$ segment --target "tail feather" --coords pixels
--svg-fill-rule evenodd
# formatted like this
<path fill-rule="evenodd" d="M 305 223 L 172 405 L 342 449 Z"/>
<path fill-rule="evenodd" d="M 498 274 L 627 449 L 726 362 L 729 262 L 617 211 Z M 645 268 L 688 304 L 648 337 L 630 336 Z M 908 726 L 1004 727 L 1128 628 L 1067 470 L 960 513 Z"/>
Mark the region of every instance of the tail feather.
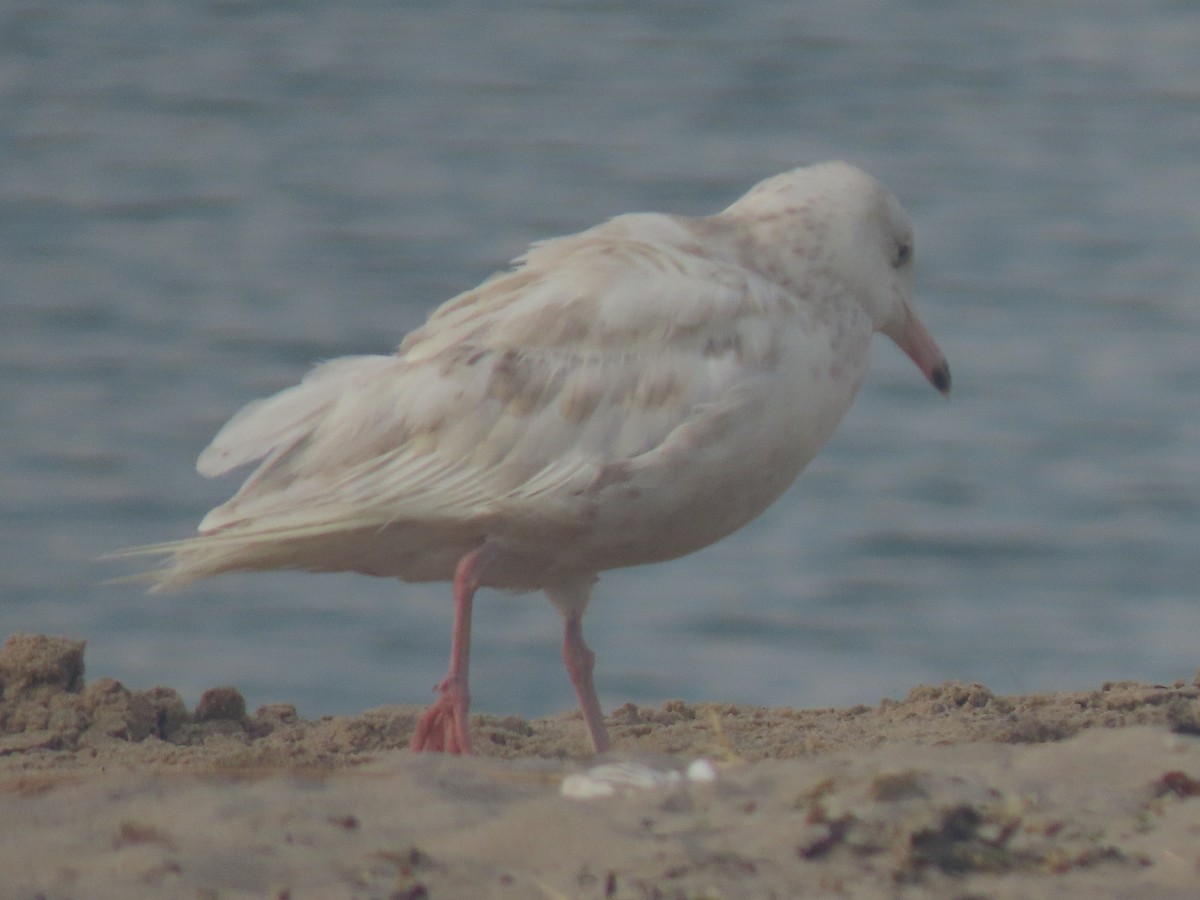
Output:
<path fill-rule="evenodd" d="M 196 581 L 221 574 L 240 571 L 258 571 L 286 568 L 311 568 L 315 570 L 329 570 L 325 566 L 305 564 L 305 554 L 297 552 L 306 542 L 314 540 L 334 541 L 339 536 L 320 524 L 306 526 L 264 529 L 236 528 L 202 534 L 194 537 L 124 549 L 105 558 L 118 559 L 155 557 L 164 559 L 160 567 L 122 578 L 115 581 L 148 585 L 149 593 L 162 593 L 181 589 Z"/>
<path fill-rule="evenodd" d="M 113 579 L 112 583 L 126 583 L 146 586 L 149 593 L 164 593 L 182 589 L 196 581 L 220 574 L 238 571 L 251 571 L 277 567 L 269 565 L 268 556 L 260 551 L 268 549 L 273 541 L 255 541 L 244 535 L 232 539 L 210 534 L 180 540 L 128 548 L 109 555 L 103 559 L 162 558 L 162 566 L 131 575 Z"/>
<path fill-rule="evenodd" d="M 231 572 L 252 572 L 288 569 L 321 572 L 351 571 L 409 581 L 451 580 L 457 561 L 480 543 L 479 531 L 468 524 L 449 527 L 444 523 L 414 521 L 383 524 L 377 522 L 333 527 L 324 521 L 270 526 L 234 526 L 180 540 L 133 547 L 108 555 L 106 559 L 161 558 L 162 566 L 113 581 L 145 585 L 150 593 L 174 592 L 202 579 Z"/>

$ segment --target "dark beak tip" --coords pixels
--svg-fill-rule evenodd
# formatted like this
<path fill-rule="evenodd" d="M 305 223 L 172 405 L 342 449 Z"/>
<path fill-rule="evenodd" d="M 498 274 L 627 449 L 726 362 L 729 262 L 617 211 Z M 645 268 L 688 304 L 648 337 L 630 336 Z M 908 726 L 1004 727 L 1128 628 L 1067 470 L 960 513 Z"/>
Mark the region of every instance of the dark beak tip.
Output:
<path fill-rule="evenodd" d="M 942 360 L 938 365 L 934 367 L 930 374 L 929 379 L 932 385 L 944 396 L 948 396 L 951 389 L 952 381 L 949 367 L 946 361 Z"/>

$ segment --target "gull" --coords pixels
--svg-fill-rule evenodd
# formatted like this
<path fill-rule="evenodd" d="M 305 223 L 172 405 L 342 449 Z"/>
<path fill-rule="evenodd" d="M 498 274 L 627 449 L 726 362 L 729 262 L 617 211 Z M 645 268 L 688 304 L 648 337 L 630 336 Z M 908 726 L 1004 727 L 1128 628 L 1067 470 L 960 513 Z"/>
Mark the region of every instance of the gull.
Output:
<path fill-rule="evenodd" d="M 513 265 L 439 307 L 389 355 L 355 355 L 319 363 L 299 384 L 247 405 L 226 424 L 199 457 L 197 471 L 210 478 L 258 462 L 235 496 L 204 516 L 195 537 L 134 550 L 167 557 L 163 566 L 142 576 L 162 591 L 225 572 L 285 569 L 351 571 L 412 582 L 451 581 L 454 616 L 449 670 L 416 727 L 411 749 L 470 754 L 468 674 L 473 600 L 479 587 L 544 592 L 563 617 L 562 656 L 596 753 L 611 746 L 593 681 L 594 655 L 583 639 L 582 620 L 600 571 L 684 557 L 750 523 L 779 497 L 831 436 L 864 381 L 874 332 L 892 338 L 937 390 L 948 395 L 951 380 L 944 354 L 912 310 L 913 231 L 901 204 L 883 184 L 848 163 L 834 161 L 800 168 L 764 180 L 721 212 L 705 217 L 647 213 L 623 214 L 588 230 L 535 243 Z"/>

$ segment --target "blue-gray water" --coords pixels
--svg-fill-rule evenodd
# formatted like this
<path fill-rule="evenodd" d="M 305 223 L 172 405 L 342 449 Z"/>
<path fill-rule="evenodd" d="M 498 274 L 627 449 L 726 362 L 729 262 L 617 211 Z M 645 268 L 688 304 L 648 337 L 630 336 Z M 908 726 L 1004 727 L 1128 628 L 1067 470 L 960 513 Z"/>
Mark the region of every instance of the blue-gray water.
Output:
<path fill-rule="evenodd" d="M 779 504 L 741 534 L 685 561 L 604 575 L 586 622 L 604 705 L 678 697 L 798 705 L 874 702 L 925 680 L 981 680 L 996 690 L 1069 689 L 1122 677 L 1158 681 L 1190 676 L 1200 663 L 1200 200 L 1200 8 L 1185 3 L 695 3 L 103 2 L 7 3 L 0 20 L 0 629 L 86 636 L 89 670 L 140 687 L 169 683 L 194 701 L 205 686 L 235 682 L 252 702 L 293 701 L 308 715 L 427 700 L 447 661 L 451 609 L 449 587 L 291 573 L 228 577 L 160 598 L 101 582 L 130 570 L 94 558 L 120 547 L 183 536 L 237 485 L 199 478 L 193 460 L 220 424 L 244 402 L 292 383 L 318 358 L 389 350 L 439 302 L 477 282 L 539 237 L 581 229 L 619 212 L 648 208 L 701 215 L 719 209 L 764 175 L 838 156 L 875 172 L 901 197 L 917 224 L 919 309 L 953 365 L 955 396 L 944 403 L 894 347 L 878 338 L 870 382 L 832 442 Z M 472 688 L 478 710 L 540 714 L 574 705 L 558 656 L 559 619 L 541 596 L 487 595 L 477 606 Z"/>

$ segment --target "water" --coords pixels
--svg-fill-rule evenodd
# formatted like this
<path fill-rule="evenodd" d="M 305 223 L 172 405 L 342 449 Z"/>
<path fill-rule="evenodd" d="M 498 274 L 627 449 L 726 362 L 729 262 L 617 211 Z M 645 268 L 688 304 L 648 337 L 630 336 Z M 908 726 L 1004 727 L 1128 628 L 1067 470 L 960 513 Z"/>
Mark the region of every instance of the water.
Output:
<path fill-rule="evenodd" d="M 245 401 L 295 382 L 317 358 L 388 350 L 435 305 L 502 266 L 531 239 L 580 229 L 618 212 L 650 208 L 696 214 L 718 210 L 761 177 L 822 158 L 848 157 L 892 185 L 917 222 L 919 309 L 952 361 L 956 393 L 943 403 L 895 348 L 879 338 L 870 382 L 834 439 L 787 496 L 751 527 L 706 552 L 670 564 L 605 575 L 586 621 L 604 705 L 678 697 L 796 705 L 872 703 L 924 681 L 981 680 L 997 691 L 1084 688 L 1115 677 L 1161 681 L 1190 676 L 1200 662 L 1200 252 L 1200 56 L 1193 51 L 1200 14 L 1191 4 L 728 3 L 668 4 L 116 3 L 7 4 L 0 16 L 0 629 L 86 636 L 89 670 L 140 687 L 175 685 L 193 702 L 207 685 L 236 682 L 253 704 L 286 699 L 308 716 L 427 699 L 448 657 L 450 606 L 447 585 L 406 586 L 357 576 L 231 575 L 164 598 L 101 582 L 126 570 L 94 559 L 119 547 L 183 536 L 236 485 L 199 478 L 192 461 L 221 423 Z M 489 595 L 478 604 L 473 689 L 479 710 L 541 714 L 574 704 L 558 656 L 558 619 L 542 598 Z"/>

